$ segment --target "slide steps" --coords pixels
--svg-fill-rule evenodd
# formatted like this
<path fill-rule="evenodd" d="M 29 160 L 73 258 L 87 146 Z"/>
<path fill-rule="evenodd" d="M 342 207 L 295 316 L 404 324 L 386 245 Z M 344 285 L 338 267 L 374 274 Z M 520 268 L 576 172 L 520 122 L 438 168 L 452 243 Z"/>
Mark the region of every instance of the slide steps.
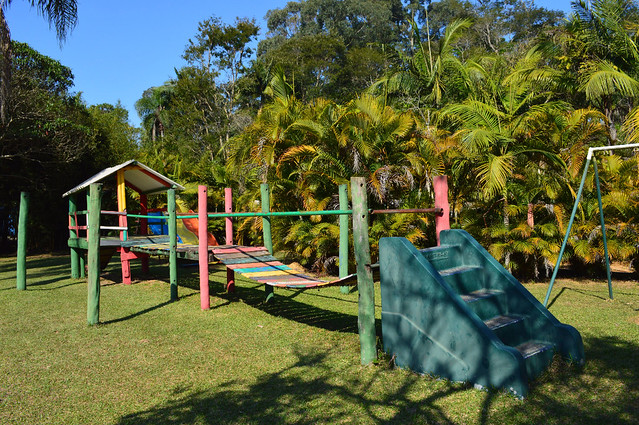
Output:
<path fill-rule="evenodd" d="M 573 327 L 562 324 L 482 247 L 466 232 L 459 230 L 448 230 L 441 233 L 442 246 L 419 250 L 403 238 L 383 238 L 380 242 L 380 257 L 382 300 L 382 327 L 384 350 L 396 357 L 396 364 L 419 372 L 441 376 L 456 381 L 466 381 L 489 387 L 505 388 L 520 396 L 527 395 L 529 382 L 539 376 L 549 365 L 555 352 L 581 364 L 584 358 L 581 336 Z"/>

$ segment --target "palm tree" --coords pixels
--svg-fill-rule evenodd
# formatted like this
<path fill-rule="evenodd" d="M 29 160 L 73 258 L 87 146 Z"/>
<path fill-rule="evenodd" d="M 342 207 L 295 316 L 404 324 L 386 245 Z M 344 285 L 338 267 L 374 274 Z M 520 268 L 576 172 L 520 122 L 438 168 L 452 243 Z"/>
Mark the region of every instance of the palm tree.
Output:
<path fill-rule="evenodd" d="M 142 98 L 135 102 L 135 107 L 142 121 L 143 125 L 149 132 L 152 142 L 164 137 L 164 130 L 168 121 L 167 112 L 167 108 L 169 105 L 174 88 L 173 84 L 167 83 L 161 86 L 150 88 L 144 91 Z"/>
<path fill-rule="evenodd" d="M 585 96 L 585 100 L 604 114 L 608 124 L 610 142 L 617 142 L 617 128 L 639 95 L 639 50 L 636 43 L 636 22 L 639 17 L 639 11 L 632 0 L 595 0 L 587 2 L 580 0 L 573 3 L 573 13 L 568 20 L 560 44 L 565 51 L 558 55 L 565 64 L 561 68 L 566 70 L 566 81 L 571 81 L 578 93 Z"/>
<path fill-rule="evenodd" d="M 369 90 L 387 96 L 405 95 L 417 102 L 414 106 L 414 110 L 421 113 L 423 106 L 432 107 L 439 107 L 442 103 L 446 93 L 454 89 L 464 92 L 470 88 L 465 85 L 468 81 L 466 68 L 455 51 L 455 44 L 472 23 L 468 20 L 457 20 L 446 27 L 445 35 L 435 44 L 427 32 L 427 40 L 422 40 L 420 30 L 415 22 L 411 21 L 412 30 L 416 44 L 415 53 L 409 58 L 399 51 L 400 66 L 399 70 L 377 81 Z M 423 118 L 426 123 L 430 124 L 429 114 Z"/>
<path fill-rule="evenodd" d="M 77 0 L 28 0 L 31 6 L 36 8 L 39 13 L 55 28 L 58 40 L 63 43 L 69 31 L 77 24 Z M 10 6 L 13 0 L 0 0 L 0 122 L 4 124 L 6 120 L 7 109 L 6 104 L 10 95 L 12 51 L 11 50 L 11 40 L 9 28 L 5 18 L 4 11 L 6 7 Z"/>

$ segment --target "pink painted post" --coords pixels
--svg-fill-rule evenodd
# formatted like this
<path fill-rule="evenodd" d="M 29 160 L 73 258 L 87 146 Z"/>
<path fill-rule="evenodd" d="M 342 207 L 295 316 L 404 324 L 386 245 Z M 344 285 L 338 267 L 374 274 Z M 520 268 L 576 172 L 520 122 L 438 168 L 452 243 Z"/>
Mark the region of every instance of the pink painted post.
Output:
<path fill-rule="evenodd" d="M 143 194 L 140 194 L 140 215 L 148 215 L 148 202 L 147 195 Z M 140 220 L 140 235 L 148 235 L 148 221 L 145 217 Z M 141 256 L 142 272 L 145 273 L 149 273 L 149 257 L 150 256 L 146 255 Z"/>
<path fill-rule="evenodd" d="M 208 236 L 207 225 L 208 221 L 207 212 L 207 187 L 199 184 L 198 189 L 198 236 L 199 242 L 198 247 L 198 251 L 200 282 L 200 290 L 201 310 L 207 310 L 210 308 L 209 285 L 208 251 Z"/>
<path fill-rule="evenodd" d="M 233 225 L 232 218 L 227 217 L 225 222 L 226 228 L 226 232 L 225 245 L 233 245 Z M 225 213 L 233 213 L 232 202 L 232 188 L 225 188 Z M 227 267 L 227 286 L 226 288 L 229 293 L 235 292 L 235 283 L 234 285 L 235 274 L 233 270 Z"/>
<path fill-rule="evenodd" d="M 433 181 L 435 200 L 435 208 L 442 208 L 442 214 L 437 214 L 435 218 L 437 245 L 440 246 L 440 231 L 450 229 L 449 217 L 450 215 L 450 208 L 448 200 L 448 191 L 447 176 L 434 177 Z"/>

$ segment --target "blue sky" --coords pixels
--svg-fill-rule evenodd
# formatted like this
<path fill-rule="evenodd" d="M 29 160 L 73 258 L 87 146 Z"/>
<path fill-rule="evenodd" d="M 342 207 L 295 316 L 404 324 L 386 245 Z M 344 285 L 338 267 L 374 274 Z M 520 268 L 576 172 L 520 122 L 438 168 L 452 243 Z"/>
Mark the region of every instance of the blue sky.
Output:
<path fill-rule="evenodd" d="M 139 99 L 145 89 L 162 84 L 174 75 L 174 68 L 180 68 L 184 63 L 181 56 L 189 38 L 195 37 L 198 23 L 214 15 L 220 17 L 224 22 L 232 23 L 237 16 L 255 18 L 264 33 L 265 24 L 263 19 L 268 10 L 285 7 L 287 0 L 235 0 L 231 1 L 189 0 L 122 0 L 102 1 L 78 0 L 78 24 L 61 47 L 56 39 L 55 32 L 41 16 L 24 1 L 13 1 L 5 13 L 13 40 L 29 43 L 31 47 L 71 68 L 75 77 L 75 92 L 81 92 L 86 104 L 115 103 L 119 100 L 128 111 L 131 124 L 139 126 L 139 118 L 134 108 L 135 101 Z M 543 7 L 567 11 L 571 8 L 569 0 L 543 0 L 535 2 Z"/>

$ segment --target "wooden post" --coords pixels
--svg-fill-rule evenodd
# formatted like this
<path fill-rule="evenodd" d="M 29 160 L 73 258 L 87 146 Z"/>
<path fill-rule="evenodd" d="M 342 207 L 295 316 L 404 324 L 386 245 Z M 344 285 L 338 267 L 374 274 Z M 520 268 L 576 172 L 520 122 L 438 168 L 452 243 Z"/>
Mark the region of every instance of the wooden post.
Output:
<path fill-rule="evenodd" d="M 27 235 L 27 224 L 28 212 L 29 194 L 26 192 L 21 192 L 20 197 L 20 201 L 18 221 L 17 244 L 16 275 L 16 284 L 17 290 L 26 290 L 26 257 Z"/>
<path fill-rule="evenodd" d="M 447 176 L 436 176 L 433 180 L 435 203 L 435 207 L 443 210 L 441 215 L 437 214 L 435 218 L 436 235 L 437 245 L 440 245 L 440 231 L 450 229 L 450 208 L 448 200 L 448 191 Z"/>
<path fill-rule="evenodd" d="M 88 252 L 84 250 L 79 250 L 79 264 L 80 278 L 84 279 L 85 277 L 86 279 L 86 274 L 87 258 Z M 87 224 L 88 222 L 88 215 L 87 217 Z"/>
<path fill-rule="evenodd" d="M 94 183 L 90 185 L 90 201 L 88 207 L 88 220 L 87 224 L 88 244 L 88 287 L 87 310 L 87 320 L 89 325 L 96 325 L 99 321 L 100 293 L 100 219 L 101 207 L 102 185 Z"/>
<path fill-rule="evenodd" d="M 354 249 L 357 268 L 357 274 L 359 298 L 358 307 L 358 323 L 360 344 L 361 365 L 369 364 L 377 359 L 376 344 L 375 311 L 373 277 L 371 266 L 370 248 L 368 236 L 368 211 L 366 185 L 365 177 L 351 177 L 351 187 L 353 210 L 353 231 Z"/>
<path fill-rule="evenodd" d="M 210 309 L 209 283 L 208 254 L 208 234 L 207 230 L 208 226 L 207 199 L 207 187 L 203 185 L 198 185 L 198 256 L 199 264 L 200 286 L 200 293 L 201 309 L 206 310 Z"/>
<path fill-rule="evenodd" d="M 86 278 L 87 276 L 86 272 L 87 268 L 88 256 L 88 250 L 84 250 L 80 252 L 80 278 Z M 86 192 L 86 206 L 85 210 L 89 210 L 90 205 L 91 201 L 90 192 L 90 187 Z M 88 212 L 85 216 L 85 225 L 89 226 L 88 225 L 89 219 Z M 86 238 L 88 242 L 88 228 L 86 231 Z"/>
<path fill-rule="evenodd" d="M 178 298 L 177 264 L 177 220 L 176 211 L 175 188 L 170 188 L 167 192 L 168 229 L 169 239 L 169 259 L 170 281 L 170 297 L 171 301 L 176 301 Z"/>
<path fill-rule="evenodd" d="M 70 248 L 71 274 L 71 278 L 76 279 L 80 277 L 79 268 L 80 256 L 79 249 L 75 248 Z M 77 226 L 78 224 L 76 219 L 77 205 L 77 199 L 76 194 L 71 194 L 69 197 L 69 227 Z M 78 232 L 74 229 L 69 228 L 69 239 L 76 239 L 79 237 Z"/>
<path fill-rule="evenodd" d="M 273 251 L 271 229 L 271 224 L 270 217 L 262 217 L 263 231 L 263 235 L 264 245 L 271 255 L 273 255 Z M 270 192 L 268 184 L 264 183 L 261 186 L 261 204 L 262 212 L 266 213 L 270 212 Z M 272 286 L 265 284 L 265 302 L 271 302 L 274 296 L 274 291 Z"/>
<path fill-rule="evenodd" d="M 348 274 L 348 264 L 349 240 L 348 236 L 349 232 L 349 219 L 348 215 L 339 215 L 339 229 L 340 233 L 339 250 L 339 277 L 344 279 Z M 339 202 L 339 210 L 348 210 L 348 184 L 344 184 L 338 186 Z M 341 286 L 339 291 L 343 294 L 348 294 L 350 290 L 350 286 Z"/>
<path fill-rule="evenodd" d="M 233 223 L 231 217 L 227 217 L 225 221 L 225 228 L 226 232 L 225 245 L 233 245 Z M 227 267 L 227 284 L 226 288 L 229 293 L 235 292 L 235 286 L 234 282 L 235 278 L 235 274 L 233 270 Z M 225 212 L 229 214 L 233 212 L 232 203 L 232 188 L 225 188 Z"/>

